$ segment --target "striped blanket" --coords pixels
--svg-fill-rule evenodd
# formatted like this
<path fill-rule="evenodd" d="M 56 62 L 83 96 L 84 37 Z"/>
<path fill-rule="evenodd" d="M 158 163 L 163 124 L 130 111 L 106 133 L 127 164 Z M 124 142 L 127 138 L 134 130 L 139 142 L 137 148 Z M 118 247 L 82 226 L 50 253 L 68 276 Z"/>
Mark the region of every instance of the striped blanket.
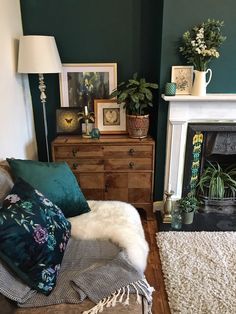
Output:
<path fill-rule="evenodd" d="M 96 304 L 94 307 L 83 314 L 95 314 L 102 311 L 104 306 L 114 306 L 118 303 L 129 304 L 129 294 L 134 292 L 137 296 L 137 302 L 141 302 L 140 294 L 146 299 L 151 309 L 152 293 L 152 289 L 148 284 L 144 277 L 143 273 L 135 268 L 130 262 L 125 252 L 114 244 L 108 241 L 88 240 L 78 240 L 70 239 L 66 250 L 56 286 L 50 295 L 46 296 L 40 293 L 29 294 L 29 298 L 24 298 L 24 302 L 18 302 L 18 306 L 23 307 L 38 307 L 48 305 L 66 303 L 80 303 L 87 297 Z"/>

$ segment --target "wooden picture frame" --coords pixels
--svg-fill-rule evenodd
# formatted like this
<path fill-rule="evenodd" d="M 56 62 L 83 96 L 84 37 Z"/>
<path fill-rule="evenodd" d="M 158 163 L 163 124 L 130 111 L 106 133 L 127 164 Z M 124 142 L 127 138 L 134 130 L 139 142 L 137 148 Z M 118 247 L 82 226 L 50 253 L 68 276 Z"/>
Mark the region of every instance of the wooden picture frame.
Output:
<path fill-rule="evenodd" d="M 112 99 L 113 100 L 107 99 L 95 99 L 94 101 L 95 115 L 95 127 L 98 128 L 101 134 L 127 134 L 126 125 L 126 111 L 124 107 L 123 109 L 123 104 L 118 104 L 116 100 Z"/>
<path fill-rule="evenodd" d="M 84 111 L 84 106 L 87 105 L 90 112 L 94 110 L 94 99 L 105 99 L 109 98 L 110 93 L 117 87 L 117 63 L 96 63 L 92 64 L 62 64 L 62 71 L 59 76 L 60 81 L 60 85 L 61 107 L 77 107 L 80 111 Z"/>
<path fill-rule="evenodd" d="M 190 95 L 192 90 L 193 78 L 193 66 L 172 66 L 171 77 L 171 82 L 177 83 L 176 84 L 176 95 Z"/>

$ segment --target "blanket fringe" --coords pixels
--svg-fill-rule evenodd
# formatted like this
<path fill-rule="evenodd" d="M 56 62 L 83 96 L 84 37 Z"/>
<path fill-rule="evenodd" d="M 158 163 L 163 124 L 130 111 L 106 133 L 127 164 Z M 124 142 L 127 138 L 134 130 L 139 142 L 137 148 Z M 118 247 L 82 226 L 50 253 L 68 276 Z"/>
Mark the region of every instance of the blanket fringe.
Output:
<path fill-rule="evenodd" d="M 154 290 L 154 288 L 150 286 L 145 278 L 143 278 L 143 279 L 136 282 L 134 282 L 126 286 L 121 288 L 113 293 L 109 296 L 99 301 L 99 303 L 94 306 L 94 307 L 87 311 L 85 311 L 81 314 L 95 314 L 103 312 L 104 307 L 112 307 L 116 306 L 117 303 L 123 304 L 125 306 L 129 305 L 130 288 L 133 287 L 135 291 L 136 295 L 136 302 L 141 305 L 141 298 L 140 294 L 144 296 L 147 301 L 148 305 L 148 314 L 152 314 L 152 309 L 151 311 L 152 303 L 152 293 Z M 126 298 L 124 299 L 124 294 L 127 294 Z"/>

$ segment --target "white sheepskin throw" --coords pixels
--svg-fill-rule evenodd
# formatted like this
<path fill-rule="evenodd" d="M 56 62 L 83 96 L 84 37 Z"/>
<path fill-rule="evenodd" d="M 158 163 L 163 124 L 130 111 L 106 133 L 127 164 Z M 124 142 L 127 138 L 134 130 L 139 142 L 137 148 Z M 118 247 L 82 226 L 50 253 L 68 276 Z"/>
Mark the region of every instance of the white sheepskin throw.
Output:
<path fill-rule="evenodd" d="M 149 251 L 148 245 L 145 239 L 144 233 L 139 214 L 133 206 L 127 203 L 118 201 L 87 201 L 92 211 L 81 215 L 70 218 L 69 217 L 72 227 L 71 233 L 73 238 L 80 239 L 90 239 L 109 240 L 122 248 L 124 248 L 127 253 L 129 259 L 133 266 L 144 272 L 146 266 L 148 253 Z"/>

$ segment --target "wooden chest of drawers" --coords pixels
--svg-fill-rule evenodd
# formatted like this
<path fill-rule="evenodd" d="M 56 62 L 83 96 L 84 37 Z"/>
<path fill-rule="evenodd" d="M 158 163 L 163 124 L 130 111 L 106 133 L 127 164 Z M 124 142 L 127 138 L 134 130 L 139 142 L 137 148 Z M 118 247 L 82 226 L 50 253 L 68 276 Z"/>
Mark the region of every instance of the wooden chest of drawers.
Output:
<path fill-rule="evenodd" d="M 145 209 L 148 218 L 152 216 L 153 206 L 153 201 L 152 197 L 153 193 L 154 163 L 154 151 L 155 146 L 154 142 L 151 138 L 141 139 L 132 139 L 124 135 L 120 136 L 103 136 L 99 139 L 87 139 L 77 136 L 58 136 L 52 143 L 52 155 L 54 161 L 66 161 L 69 165 L 75 175 L 86 198 L 92 200 L 118 200 L 128 202 L 132 204 L 136 207 Z"/>

